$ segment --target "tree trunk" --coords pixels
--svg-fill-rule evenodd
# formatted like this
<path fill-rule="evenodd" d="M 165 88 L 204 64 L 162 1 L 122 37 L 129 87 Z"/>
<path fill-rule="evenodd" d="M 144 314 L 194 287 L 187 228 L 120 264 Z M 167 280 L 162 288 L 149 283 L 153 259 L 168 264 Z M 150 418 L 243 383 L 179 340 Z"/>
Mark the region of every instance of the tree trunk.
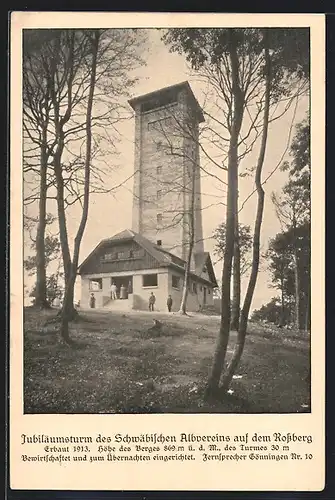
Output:
<path fill-rule="evenodd" d="M 222 390 L 227 390 L 231 382 L 233 376 L 239 364 L 243 352 L 247 330 L 248 318 L 255 288 L 257 280 L 260 256 L 260 235 L 263 216 L 264 204 L 264 192 L 261 178 L 267 142 L 269 118 L 270 98 L 270 90 L 271 74 L 269 50 L 267 44 L 267 34 L 265 30 L 264 36 L 265 48 L 265 98 L 262 137 L 259 155 L 256 168 L 255 177 L 255 182 L 258 198 L 253 240 L 253 251 L 251 272 L 244 302 L 241 312 L 240 323 L 237 339 L 231 361 L 224 375 L 222 386 Z"/>
<path fill-rule="evenodd" d="M 64 271 L 65 287 L 70 277 L 71 269 L 71 257 L 69 247 L 67 228 L 65 212 L 64 191 L 64 183 L 62 175 L 62 169 L 61 164 L 57 162 L 57 166 L 55 165 L 55 173 L 57 189 L 57 206 L 59 226 L 60 236 L 60 240 Z"/>
<path fill-rule="evenodd" d="M 279 322 L 279 326 L 284 326 L 285 322 L 285 299 L 284 282 L 284 278 L 283 274 L 284 272 L 282 264 L 281 267 L 281 276 L 280 280 L 281 300 L 281 314 Z"/>
<path fill-rule="evenodd" d="M 47 186 L 47 167 L 48 157 L 46 147 L 46 143 L 47 139 L 46 134 L 46 128 L 43 131 L 43 136 L 40 159 L 41 163 L 40 168 L 40 186 L 39 209 L 38 224 L 36 238 L 36 282 L 35 305 L 41 308 L 49 308 L 50 305 L 47 299 L 46 272 L 45 247 L 46 212 Z"/>
<path fill-rule="evenodd" d="M 228 158 L 228 181 L 227 196 L 226 219 L 226 243 L 224 251 L 224 259 L 222 275 L 221 319 L 219 336 L 214 356 L 213 365 L 204 395 L 205 399 L 215 398 L 218 393 L 220 380 L 225 361 L 226 354 L 229 340 L 230 328 L 231 306 L 230 294 L 231 292 L 231 280 L 232 264 L 234 249 L 235 216 L 237 192 L 238 160 L 238 142 L 243 116 L 244 97 L 239 86 L 237 44 L 235 37 L 234 30 L 230 30 L 230 58 L 232 74 L 232 91 L 234 99 L 234 105 L 230 138 Z"/>
<path fill-rule="evenodd" d="M 68 344 L 70 345 L 73 343 L 70 338 L 69 333 L 69 323 L 74 317 L 73 309 L 74 311 L 73 302 L 74 288 L 76 277 L 77 267 L 71 264 L 71 270 L 66 287 L 63 302 L 63 306 L 61 312 L 61 319 L 60 330 L 62 339 Z"/>
<path fill-rule="evenodd" d="M 281 311 L 280 326 L 284 326 L 285 324 L 285 299 L 284 290 L 284 286 L 282 283 L 281 294 Z"/>
<path fill-rule="evenodd" d="M 189 282 L 189 278 L 191 263 L 193 248 L 193 244 L 194 243 L 190 242 L 189 247 L 187 260 L 185 268 L 183 287 L 181 304 L 180 305 L 179 313 L 186 315 L 187 304 L 188 290 Z"/>
<path fill-rule="evenodd" d="M 190 194 L 191 198 L 190 209 L 188 217 L 189 229 L 189 245 L 187 259 L 185 269 L 183 287 L 182 298 L 180 306 L 179 313 L 186 315 L 187 303 L 189 280 L 189 276 L 191 268 L 195 236 L 195 184 L 196 178 L 197 166 L 192 159 L 191 171 L 188 168 L 188 172 L 190 171 L 191 181 L 191 190 Z"/>
<path fill-rule="evenodd" d="M 61 325 L 60 332 L 63 339 L 66 343 L 71 343 L 69 332 L 69 322 L 71 318 L 71 314 L 74 309 L 73 301 L 74 293 L 74 289 L 77 272 L 79 257 L 80 246 L 86 225 L 88 215 L 89 203 L 90 181 L 90 174 L 92 151 L 92 136 L 91 123 L 96 77 L 97 60 L 100 34 L 98 30 L 94 30 L 91 36 L 92 52 L 92 60 L 90 84 L 87 104 L 86 117 L 86 143 L 85 166 L 85 177 L 84 186 L 83 207 L 82 214 L 78 230 L 74 242 L 74 247 L 72 263 L 70 267 L 70 274 L 66 288 L 61 315 Z"/>
<path fill-rule="evenodd" d="M 232 308 L 231 329 L 237 331 L 239 330 L 240 310 L 241 284 L 240 265 L 240 250 L 239 241 L 238 218 L 238 206 L 236 206 L 235 219 L 235 238 L 234 245 L 233 268 L 233 289 Z M 237 196 L 236 199 L 237 202 Z"/>
<path fill-rule="evenodd" d="M 62 132 L 60 132 L 59 142 L 54 159 L 54 169 L 56 180 L 56 187 L 57 191 L 56 195 L 59 229 L 60 240 L 64 271 L 65 295 L 69 285 L 71 286 L 71 278 L 72 266 L 69 245 L 65 212 L 64 191 L 64 183 L 62 171 L 61 158 L 64 146 L 64 141 Z M 72 299 L 72 307 L 68 303 L 66 307 L 69 319 L 73 319 L 76 314 Z"/>

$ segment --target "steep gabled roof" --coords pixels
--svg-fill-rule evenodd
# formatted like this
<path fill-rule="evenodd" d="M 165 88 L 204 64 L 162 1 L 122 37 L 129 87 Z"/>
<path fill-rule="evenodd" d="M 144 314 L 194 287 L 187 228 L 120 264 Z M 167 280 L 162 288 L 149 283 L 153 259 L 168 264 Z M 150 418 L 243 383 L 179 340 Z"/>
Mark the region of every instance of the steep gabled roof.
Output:
<path fill-rule="evenodd" d="M 100 249 L 106 245 L 115 242 L 124 241 L 134 241 L 147 251 L 150 255 L 158 261 L 159 265 L 170 265 L 173 260 L 163 253 L 156 249 L 158 248 L 146 238 L 137 233 L 128 229 L 126 229 L 110 237 L 102 240 L 92 251 L 79 266 L 78 269 L 79 275 L 82 268 L 87 261 Z"/>
<path fill-rule="evenodd" d="M 179 270 L 179 272 L 183 270 L 183 265 L 186 262 L 171 253 L 155 244 L 140 234 L 128 229 L 126 229 L 110 237 L 102 240 L 83 261 L 78 268 L 78 273 L 80 274 L 83 267 L 96 252 L 106 245 L 119 242 L 134 241 L 154 258 L 157 262 L 159 267 L 164 267 L 171 266 Z M 199 254 L 195 254 L 196 269 L 191 271 L 191 275 L 196 276 L 205 281 L 209 281 L 202 276 L 202 270 L 204 265 L 206 264 L 211 282 L 214 286 L 217 286 L 214 272 L 210 257 L 208 252 Z"/>
<path fill-rule="evenodd" d="M 212 263 L 209 252 L 203 252 L 195 254 L 195 263 L 196 267 L 195 272 L 197 275 L 201 276 L 204 265 L 205 266 L 207 267 L 208 274 L 212 283 L 215 283 L 215 286 L 217 286 L 217 283 Z"/>
<path fill-rule="evenodd" d="M 80 274 L 81 269 L 94 254 L 102 247 L 106 244 L 113 241 L 121 240 L 125 240 L 129 239 L 130 241 L 133 237 L 133 233 L 129 230 L 127 229 L 118 233 L 112 237 L 106 238 L 100 241 L 98 245 L 94 248 L 84 260 L 78 267 L 78 273 Z"/>
<path fill-rule="evenodd" d="M 167 255 L 159 250 L 158 249 L 157 245 L 153 244 L 151 241 L 139 234 L 134 232 L 134 241 L 140 245 L 143 248 L 162 265 L 168 265 L 172 263 L 172 258 Z"/>

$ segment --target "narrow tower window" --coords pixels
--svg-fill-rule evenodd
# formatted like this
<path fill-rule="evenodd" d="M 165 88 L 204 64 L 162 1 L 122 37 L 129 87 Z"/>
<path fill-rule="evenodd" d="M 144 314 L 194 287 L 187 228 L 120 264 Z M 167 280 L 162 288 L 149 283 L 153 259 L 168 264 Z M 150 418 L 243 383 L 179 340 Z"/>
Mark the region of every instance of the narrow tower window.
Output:
<path fill-rule="evenodd" d="M 162 222 L 162 214 L 157 214 L 157 224 L 161 224 Z"/>

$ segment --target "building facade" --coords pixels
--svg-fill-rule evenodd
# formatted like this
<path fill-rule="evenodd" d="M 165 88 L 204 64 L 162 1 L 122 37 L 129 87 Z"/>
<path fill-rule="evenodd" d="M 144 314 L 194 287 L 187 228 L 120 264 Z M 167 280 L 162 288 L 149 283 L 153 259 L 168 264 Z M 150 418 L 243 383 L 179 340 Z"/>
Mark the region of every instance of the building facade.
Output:
<path fill-rule="evenodd" d="M 153 244 L 141 235 L 130 230 L 125 230 L 112 237 L 102 241 L 91 253 L 79 267 L 79 272 L 82 284 L 81 307 L 85 308 L 90 307 L 90 297 L 94 296 L 94 307 L 98 309 L 132 310 L 149 310 L 149 298 L 152 292 L 155 297 L 155 311 L 167 311 L 167 298 L 171 294 L 172 302 L 172 311 L 178 311 L 181 301 L 184 276 L 184 261 L 161 247 Z M 213 288 L 217 286 L 211 261 L 208 253 L 204 253 L 196 268 L 189 275 L 187 309 L 191 311 L 201 311 L 205 306 L 213 306 Z M 117 298 L 112 298 L 112 283 L 115 283 Z"/>
<path fill-rule="evenodd" d="M 168 295 L 172 297 L 172 312 L 180 309 L 186 261 L 191 237 L 194 241 L 188 290 L 187 311 L 198 311 L 213 304 L 213 290 L 217 285 L 210 257 L 204 250 L 202 223 L 199 148 L 199 123 L 204 121 L 203 113 L 188 83 L 184 82 L 130 100 L 129 104 L 135 110 L 135 146 L 132 230 L 126 230 L 102 241 L 79 267 L 81 279 L 81 307 L 112 308 L 124 310 L 134 309 L 147 310 L 150 294 L 155 294 L 155 310 L 166 311 Z M 112 286 L 117 289 L 117 298 L 112 298 Z"/>

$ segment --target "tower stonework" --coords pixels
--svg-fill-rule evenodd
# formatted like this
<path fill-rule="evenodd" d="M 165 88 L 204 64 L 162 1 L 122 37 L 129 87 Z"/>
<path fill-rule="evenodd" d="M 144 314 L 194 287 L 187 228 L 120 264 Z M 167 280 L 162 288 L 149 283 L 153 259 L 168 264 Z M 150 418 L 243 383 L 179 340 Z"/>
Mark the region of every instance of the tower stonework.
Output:
<path fill-rule="evenodd" d="M 204 115 L 187 81 L 182 83 L 131 99 L 129 103 L 135 112 L 135 148 L 132 229 L 146 238 L 185 260 L 192 231 L 194 229 L 194 254 L 204 253 L 202 224 L 199 149 L 199 123 L 204 122 Z M 194 225 L 191 216 L 192 211 L 194 215 Z"/>

